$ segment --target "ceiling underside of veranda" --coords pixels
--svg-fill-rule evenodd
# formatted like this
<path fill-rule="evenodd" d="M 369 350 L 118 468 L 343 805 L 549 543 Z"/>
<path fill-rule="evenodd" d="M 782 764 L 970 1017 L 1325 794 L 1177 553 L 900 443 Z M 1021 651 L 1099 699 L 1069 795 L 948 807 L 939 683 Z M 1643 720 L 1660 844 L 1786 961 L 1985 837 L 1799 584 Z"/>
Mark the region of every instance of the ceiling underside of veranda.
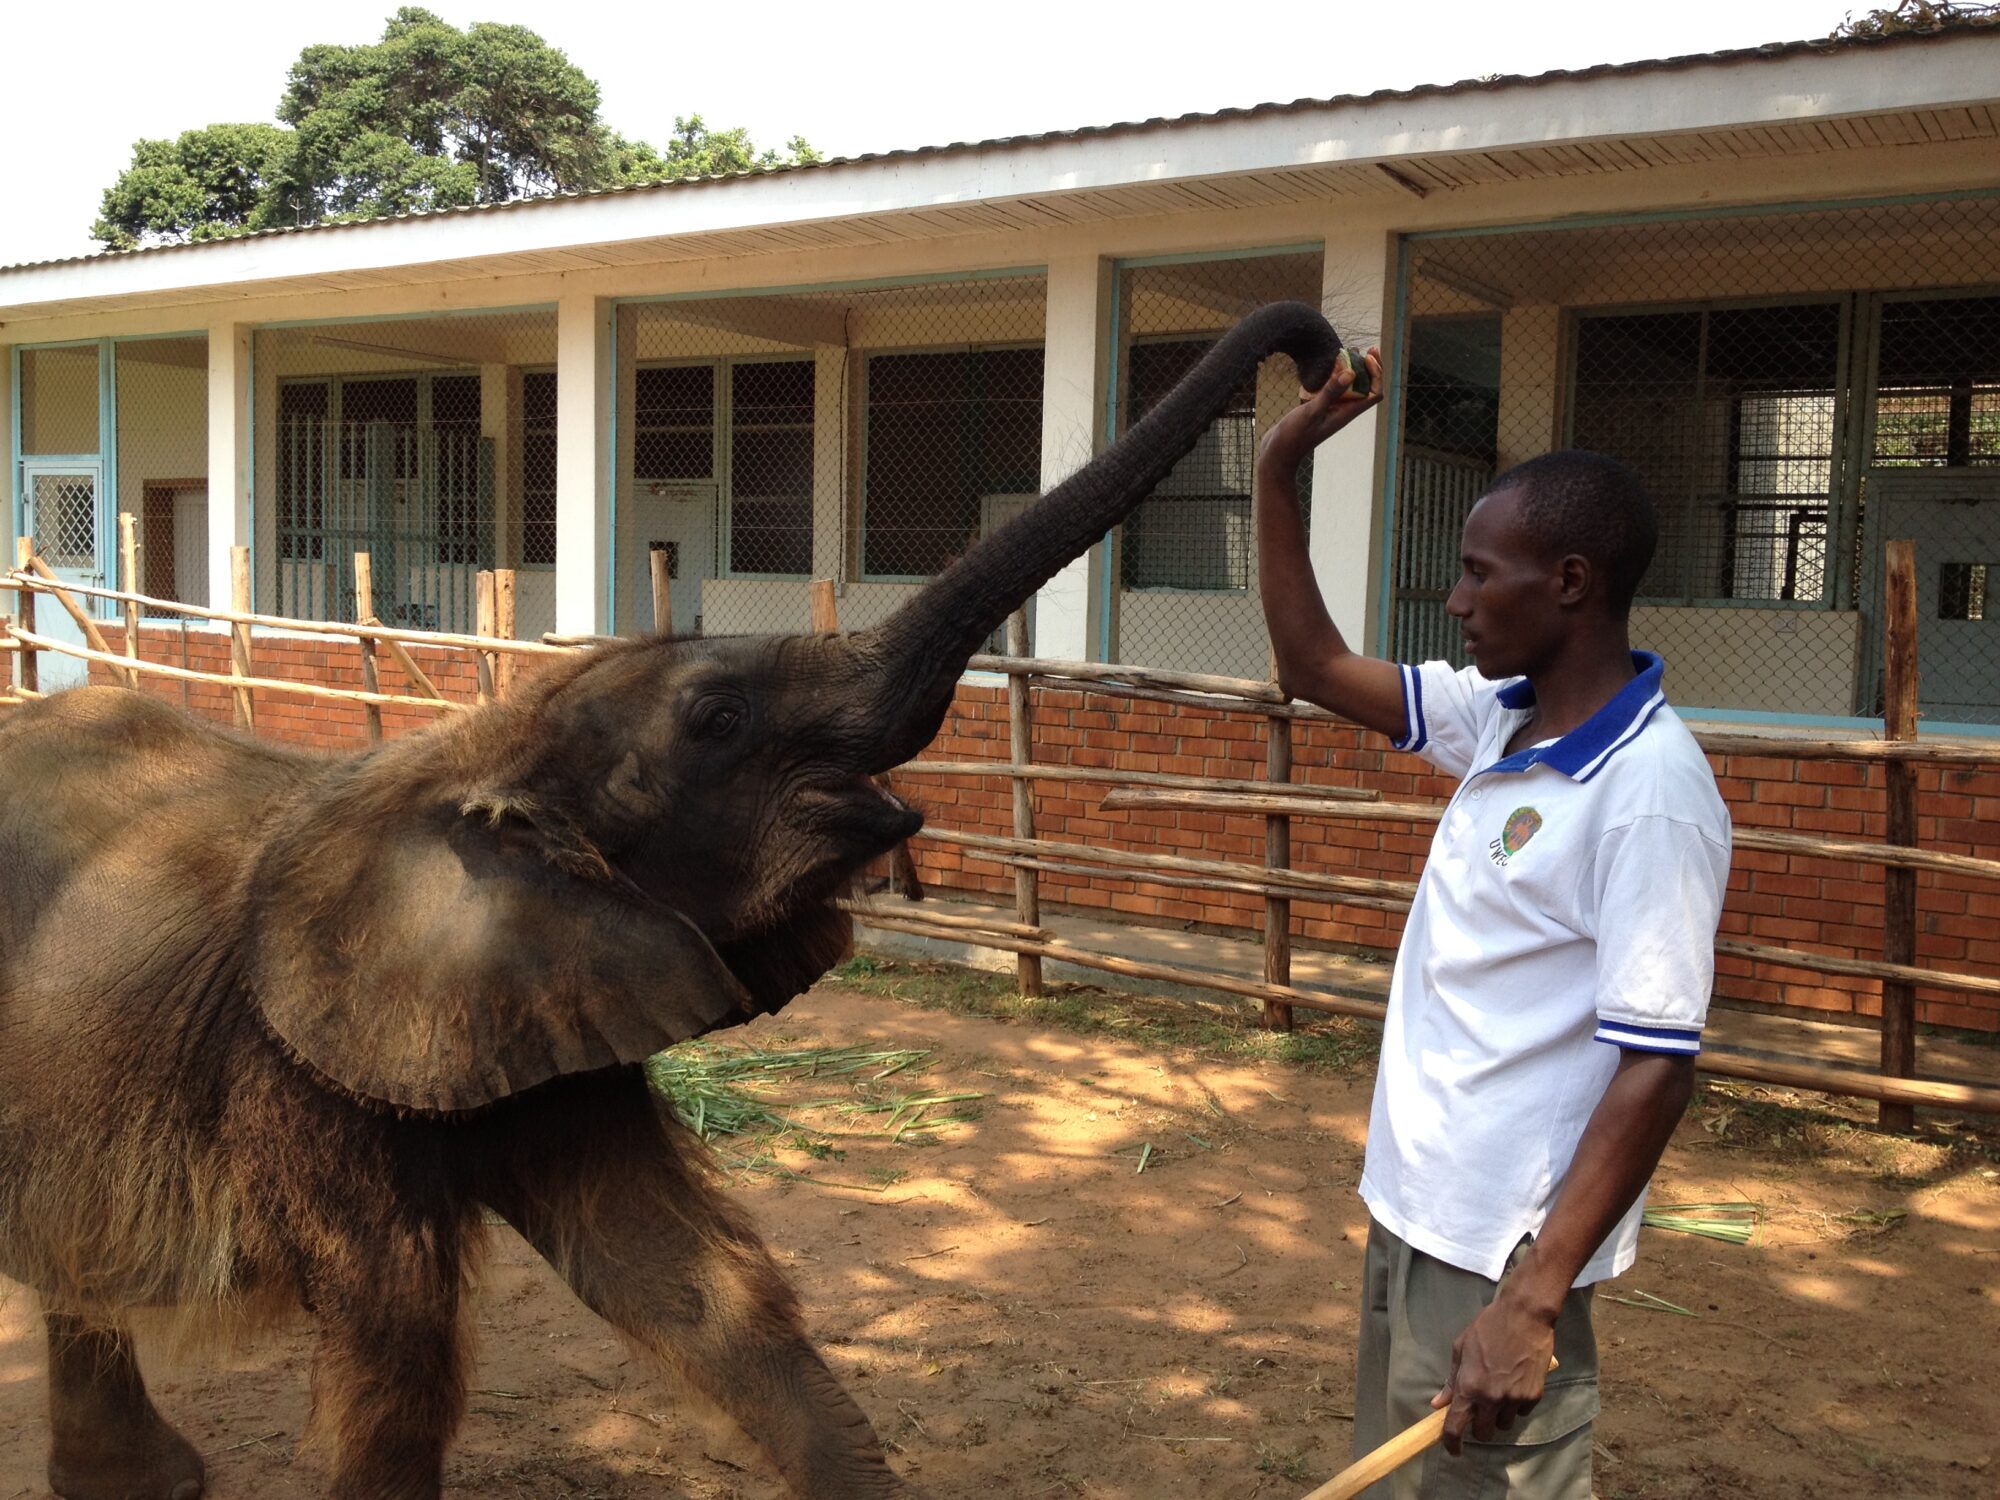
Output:
<path fill-rule="evenodd" d="M 826 219 L 398 265 L 382 265 L 264 281 L 231 289 L 234 295 L 280 296 L 365 291 L 463 280 L 830 250 L 1038 230 L 1134 218 L 1234 211 L 1361 198 L 1391 198 L 1510 183 L 1610 175 L 1686 165 L 1829 155 L 1849 150 L 2000 139 L 2000 108 L 1970 105 L 1722 130 L 1582 141 L 1539 147 L 1300 167 L 921 207 Z M 15 316 L 53 317 L 212 301 L 223 293 L 207 287 L 61 300 L 15 309 Z M 464 215 L 467 240 L 476 240 L 482 212 Z M 366 226 L 351 232 L 358 257 L 369 247 Z"/>

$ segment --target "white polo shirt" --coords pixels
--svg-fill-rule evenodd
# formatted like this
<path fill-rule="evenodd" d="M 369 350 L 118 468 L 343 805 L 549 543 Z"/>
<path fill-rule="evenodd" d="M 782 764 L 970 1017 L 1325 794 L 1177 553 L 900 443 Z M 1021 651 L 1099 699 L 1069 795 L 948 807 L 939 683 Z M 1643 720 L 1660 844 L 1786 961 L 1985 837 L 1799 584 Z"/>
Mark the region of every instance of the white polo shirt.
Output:
<path fill-rule="evenodd" d="M 1545 1223 L 1587 1122 L 1613 1076 L 1620 1049 L 1696 1054 L 1713 983 L 1713 947 L 1730 861 L 1730 822 L 1705 757 L 1662 693 L 1660 658 L 1635 651 L 1636 678 L 1571 734 L 1501 758 L 1535 702 L 1525 678 L 1502 684 L 1439 662 L 1404 668 L 1407 734 L 1395 744 L 1464 779 L 1438 825 L 1395 964 L 1360 1193 L 1383 1227 L 1432 1257 L 1497 1281 L 1514 1246 Z M 1578 1286 L 1621 1273 L 1634 1257 L 1643 1195 L 1583 1269 Z"/>

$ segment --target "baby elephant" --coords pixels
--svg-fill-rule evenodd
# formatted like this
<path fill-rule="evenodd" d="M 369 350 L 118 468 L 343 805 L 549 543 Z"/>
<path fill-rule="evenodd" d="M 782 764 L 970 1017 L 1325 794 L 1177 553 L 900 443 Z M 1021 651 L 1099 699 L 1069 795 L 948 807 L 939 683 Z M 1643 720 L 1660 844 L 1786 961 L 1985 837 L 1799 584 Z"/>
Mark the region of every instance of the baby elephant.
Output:
<path fill-rule="evenodd" d="M 1315 310 L 1281 303 L 1245 319 L 1121 442 L 961 558 L 881 626 L 856 635 L 625 642 L 582 653 L 534 677 L 518 695 L 357 756 L 317 757 L 241 738 L 122 688 L 76 688 L 0 719 L 0 1272 L 40 1292 L 49 1330 L 53 1488 L 67 1500 L 191 1500 L 202 1488 L 202 1461 L 148 1400 L 124 1323 L 132 1309 L 173 1306 L 201 1325 L 302 1306 L 315 1322 L 314 1413 L 340 1500 L 426 1500 L 439 1494 L 442 1455 L 464 1409 L 466 1288 L 486 1207 L 504 1216 L 592 1307 L 740 1422 L 805 1500 L 900 1494 L 868 1422 L 804 1337 L 794 1296 L 751 1229 L 709 1180 L 700 1144 L 663 1113 L 642 1075 L 643 1060 L 670 1044 L 779 1009 L 848 950 L 851 927 L 831 899 L 869 861 L 919 830 L 922 818 L 874 782 L 935 735 L 966 662 L 1001 621 L 1157 486 L 1272 349 L 1291 352 L 1308 387 L 1325 380 L 1339 343 Z"/>

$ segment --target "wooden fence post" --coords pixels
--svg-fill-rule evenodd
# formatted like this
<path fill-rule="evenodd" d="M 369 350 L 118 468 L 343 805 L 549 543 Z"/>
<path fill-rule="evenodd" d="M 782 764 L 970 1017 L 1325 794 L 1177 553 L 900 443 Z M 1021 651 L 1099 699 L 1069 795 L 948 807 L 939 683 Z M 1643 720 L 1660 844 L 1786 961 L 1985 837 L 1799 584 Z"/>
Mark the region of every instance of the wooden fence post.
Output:
<path fill-rule="evenodd" d="M 1267 984 L 1289 987 L 1291 980 L 1291 899 L 1273 894 L 1265 899 L 1264 940 L 1264 976 Z M 1276 785 L 1290 782 L 1293 765 L 1292 721 L 1287 717 L 1272 715 L 1267 718 L 1267 781 Z M 1267 871 L 1288 870 L 1291 862 L 1290 817 L 1282 813 L 1266 816 L 1265 865 Z M 1293 1006 L 1268 998 L 1262 1003 L 1265 1028 L 1286 1033 L 1294 1029 Z"/>
<path fill-rule="evenodd" d="M 230 549 L 231 572 L 232 612 L 250 614 L 252 596 L 249 546 L 236 544 Z M 231 676 L 241 679 L 252 677 L 252 626 L 239 620 L 231 625 Z M 234 688 L 234 722 L 239 729 L 255 730 L 255 711 L 252 691 L 247 685 Z"/>
<path fill-rule="evenodd" d="M 353 554 L 357 623 L 366 624 L 374 618 L 372 590 L 372 558 L 370 553 L 362 551 Z M 360 649 L 362 683 L 364 690 L 370 693 L 379 693 L 379 670 L 375 642 L 369 637 L 360 637 L 357 643 Z M 379 744 L 383 737 L 381 705 L 367 702 L 363 707 L 366 732 L 369 744 Z"/>
<path fill-rule="evenodd" d="M 1917 601 L 1914 540 L 1891 540 L 1886 549 L 1884 613 L 1884 737 L 1905 742 L 1918 737 Z M 1915 986 L 1909 980 L 1882 980 L 1881 1073 L 1906 1079 L 1915 1075 Z M 1915 963 L 1917 924 L 1916 871 L 1908 868 L 1885 867 L 1883 960 L 1906 965 Z M 1907 761 L 1894 760 L 1885 765 L 1886 805 L 1886 843 L 1913 847 L 1917 842 L 1917 800 L 1915 767 Z M 1879 1104 L 1878 1121 L 1883 1129 L 1903 1132 L 1914 1127 L 1914 1110 L 1911 1104 L 1885 1100 Z"/>
<path fill-rule="evenodd" d="M 655 634 L 668 635 L 672 633 L 671 584 L 670 564 L 672 555 L 665 546 L 651 548 L 649 555 L 654 627 Z M 827 585 L 830 598 L 831 588 L 830 581 Z"/>
<path fill-rule="evenodd" d="M 1032 727 L 1029 679 L 1023 674 L 1012 673 L 1007 678 L 1010 746 L 1013 836 L 1027 841 L 1035 838 L 1032 781 L 1023 773 L 1032 763 Z M 1016 921 L 1031 929 L 1040 927 L 1038 871 L 1021 863 L 1015 866 Z M 1039 997 L 1044 993 L 1041 956 L 1023 951 L 1017 954 L 1017 985 L 1022 996 Z M 1031 654 L 1025 606 L 1008 617 L 1006 628 L 1006 646 L 1008 655 L 1025 658 Z"/>
<path fill-rule="evenodd" d="M 511 640 L 516 638 L 517 624 L 516 601 L 516 571 L 510 568 L 494 570 L 494 634 L 501 639 Z M 502 699 L 510 696 L 515 665 L 514 653 L 494 653 L 495 694 Z"/>
<path fill-rule="evenodd" d="M 816 633 L 836 633 L 840 630 L 835 586 L 831 579 L 812 580 L 809 589 L 810 629 Z M 889 855 L 891 888 L 912 901 L 924 900 L 924 891 L 906 840 L 896 845 Z M 875 778 L 878 785 L 888 787 L 888 777 L 884 775 Z"/>
<path fill-rule="evenodd" d="M 38 650 L 25 642 L 21 642 L 20 661 L 20 685 L 31 693 L 39 690 L 38 665 Z M 19 627 L 31 633 L 37 632 L 35 592 L 24 587 L 17 591 Z M 16 539 L 16 559 L 18 570 L 24 573 L 31 573 L 34 556 L 32 537 L 22 536 Z"/>
<path fill-rule="evenodd" d="M 121 588 L 130 596 L 142 592 L 137 569 L 137 549 L 134 517 L 128 512 L 121 512 L 118 517 Z M 138 639 L 141 615 L 140 607 L 135 599 L 128 598 L 122 602 L 125 631 L 124 654 L 129 661 L 139 661 Z M 135 669 L 128 669 L 125 674 L 127 687 L 136 690 L 140 687 L 140 673 Z"/>
<path fill-rule="evenodd" d="M 475 634 L 490 638 L 496 634 L 496 595 L 494 573 L 482 569 L 476 576 L 476 611 Z M 476 702 L 482 705 L 492 702 L 495 695 L 495 653 L 480 650 L 475 657 L 477 685 Z"/>

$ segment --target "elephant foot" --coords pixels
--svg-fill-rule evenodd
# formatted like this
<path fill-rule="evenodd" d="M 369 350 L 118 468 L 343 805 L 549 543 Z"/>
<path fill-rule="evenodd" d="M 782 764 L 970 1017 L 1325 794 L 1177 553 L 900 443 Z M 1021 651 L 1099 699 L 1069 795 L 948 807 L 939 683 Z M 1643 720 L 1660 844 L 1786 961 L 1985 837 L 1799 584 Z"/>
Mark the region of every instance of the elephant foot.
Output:
<path fill-rule="evenodd" d="M 49 1344 L 51 1447 L 48 1474 L 51 1487 L 62 1500 L 196 1500 L 204 1488 L 205 1468 L 194 1448 L 156 1411 L 144 1387 L 128 1334 L 114 1325 L 54 1312 L 46 1314 Z"/>
<path fill-rule="evenodd" d="M 206 1468 L 196 1450 L 166 1421 L 153 1413 L 151 1422 L 142 1431 L 119 1433 L 108 1442 L 104 1433 L 77 1434 L 69 1443 L 58 1436 L 47 1467 L 51 1489 L 63 1500 L 196 1500 L 203 1492 Z"/>

